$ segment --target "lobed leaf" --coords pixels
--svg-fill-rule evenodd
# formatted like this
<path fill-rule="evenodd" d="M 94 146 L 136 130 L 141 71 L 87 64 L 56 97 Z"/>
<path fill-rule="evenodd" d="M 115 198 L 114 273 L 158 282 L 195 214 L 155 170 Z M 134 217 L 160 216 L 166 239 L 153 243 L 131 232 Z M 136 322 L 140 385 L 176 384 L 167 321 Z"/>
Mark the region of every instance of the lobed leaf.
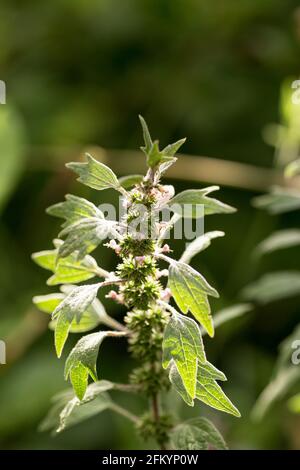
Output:
<path fill-rule="evenodd" d="M 214 329 L 207 295 L 218 297 L 217 291 L 212 287 L 208 283 L 203 276 L 187 264 L 180 262 L 176 262 L 172 260 L 169 270 L 169 277 L 168 286 L 179 308 L 185 315 L 189 310 L 206 330 L 210 336 L 214 336 Z"/>
<path fill-rule="evenodd" d="M 97 208 L 94 204 L 87 200 L 83 198 L 69 194 L 65 196 L 66 201 L 53 205 L 48 208 L 46 212 L 51 215 L 56 217 L 65 219 L 64 227 L 71 225 L 80 220 L 84 218 L 91 218 L 96 217 L 102 219 L 104 218 L 104 216 L 100 209 Z"/>
<path fill-rule="evenodd" d="M 84 400 L 80 401 L 74 394 L 73 389 L 68 389 L 54 396 L 52 400 L 53 401 L 53 405 L 48 414 L 40 425 L 38 430 L 43 431 L 56 430 L 56 432 L 61 432 L 103 411 L 111 406 L 112 402 L 107 392 L 113 388 L 115 385 L 108 381 L 102 380 L 88 386 L 86 392 Z"/>
<path fill-rule="evenodd" d="M 184 217 L 189 218 L 201 217 L 204 215 L 208 215 L 222 213 L 232 213 L 236 211 L 236 209 L 216 199 L 211 198 L 206 196 L 210 193 L 220 188 L 217 186 L 212 186 L 199 190 L 187 190 L 180 193 L 173 197 L 168 203 L 170 208 L 173 212 L 178 213 Z M 203 206 L 203 212 L 198 210 Z"/>
<path fill-rule="evenodd" d="M 33 297 L 33 302 L 39 310 L 40 310 L 45 313 L 49 313 L 52 314 L 52 313 L 58 306 L 63 300 L 65 297 L 65 295 L 61 293 L 54 293 L 52 294 L 37 296 Z"/>
<path fill-rule="evenodd" d="M 195 321 L 178 313 L 174 313 L 169 320 L 165 329 L 163 341 L 163 367 L 166 369 L 175 364 L 187 393 L 193 399 L 195 396 L 196 391 L 197 373 L 198 361 L 205 362 L 206 359 L 200 329 Z"/>
<path fill-rule="evenodd" d="M 57 320 L 55 331 L 55 344 L 57 356 L 60 357 L 74 318 L 79 323 L 82 315 L 90 306 L 96 297 L 100 284 L 99 284 L 81 286 L 74 288 L 56 308 L 52 315 L 53 320 Z"/>
<path fill-rule="evenodd" d="M 84 397 L 87 388 L 88 378 L 89 374 L 95 382 L 97 379 L 97 375 L 96 364 L 100 345 L 105 337 L 109 336 L 109 332 L 105 331 L 106 332 L 99 332 L 90 334 L 85 336 L 80 339 L 72 350 L 66 361 L 65 370 L 65 378 L 71 377 L 70 379 L 76 395 L 80 400 Z"/>
<path fill-rule="evenodd" d="M 49 270 L 53 272 L 55 271 L 56 261 L 57 255 L 57 251 L 53 250 L 46 250 L 35 253 L 32 254 L 32 258 L 33 260 L 36 264 L 44 269 Z"/>
<path fill-rule="evenodd" d="M 85 218 L 67 227 L 58 235 L 62 237 L 66 236 L 66 240 L 64 242 L 59 248 L 58 255 L 63 258 L 67 257 L 76 251 L 78 260 L 82 259 L 87 254 L 91 252 L 105 239 L 111 235 L 118 236 L 115 229 L 116 223 L 108 220 L 96 218 Z"/>
<path fill-rule="evenodd" d="M 119 178 L 119 184 L 125 189 L 129 189 L 134 186 L 142 182 L 144 177 L 143 175 L 128 175 L 130 176 L 126 176 Z"/>
<path fill-rule="evenodd" d="M 182 255 L 179 261 L 184 263 L 189 264 L 193 257 L 204 250 L 210 246 L 211 242 L 211 240 L 216 238 L 218 237 L 222 237 L 226 234 L 225 233 L 221 231 L 211 231 L 213 232 L 208 232 L 198 237 L 192 242 L 188 245 L 186 249 Z"/>
<path fill-rule="evenodd" d="M 49 278 L 47 282 L 49 286 L 72 283 L 74 284 L 88 280 L 96 276 L 100 270 L 95 259 L 89 255 L 85 255 L 84 258 L 78 261 L 77 259 L 77 255 L 78 254 L 74 253 L 65 258 L 59 258 L 55 267 L 54 275 Z"/>
<path fill-rule="evenodd" d="M 109 167 L 95 159 L 90 155 L 86 154 L 87 159 L 87 163 L 69 163 L 65 166 L 73 171 L 79 175 L 78 181 L 94 189 L 98 190 L 102 190 L 106 189 L 111 188 L 119 190 L 120 184 L 115 174 Z"/>
<path fill-rule="evenodd" d="M 233 415 L 240 418 L 240 413 L 225 394 L 221 388 L 217 383 L 216 380 L 226 380 L 225 375 L 208 362 L 204 364 L 199 364 L 198 368 L 197 379 L 196 398 L 213 408 Z"/>
<path fill-rule="evenodd" d="M 176 450 L 208 450 L 212 448 L 216 450 L 228 450 L 227 446 L 222 436 L 212 422 L 205 418 L 194 418 L 184 422 L 175 427 L 171 434 L 171 441 L 172 447 Z"/>

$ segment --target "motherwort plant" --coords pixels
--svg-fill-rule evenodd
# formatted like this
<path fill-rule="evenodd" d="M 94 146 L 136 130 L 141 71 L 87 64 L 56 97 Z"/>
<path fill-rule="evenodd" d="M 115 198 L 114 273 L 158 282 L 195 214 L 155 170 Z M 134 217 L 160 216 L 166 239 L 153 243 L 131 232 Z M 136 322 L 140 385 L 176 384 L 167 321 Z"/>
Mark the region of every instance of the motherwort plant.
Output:
<path fill-rule="evenodd" d="M 239 412 L 224 393 L 217 382 L 226 380 L 225 375 L 207 360 L 202 339 L 202 334 L 215 335 L 208 297 L 218 297 L 217 291 L 189 264 L 194 255 L 208 247 L 213 237 L 222 236 L 223 232 L 210 232 L 199 236 L 189 245 L 179 260 L 172 258 L 170 247 L 165 242 L 171 229 L 177 221 L 210 214 L 235 212 L 233 208 L 209 196 L 218 186 L 197 190 L 187 190 L 175 195 L 174 187 L 161 184 L 161 177 L 176 160 L 175 154 L 183 143 L 183 139 L 160 150 L 157 141 L 152 141 L 145 121 L 140 117 L 145 142 L 142 150 L 146 157 L 148 170 L 145 176 L 136 175 L 118 179 L 110 168 L 87 154 L 87 162 L 66 164 L 68 168 L 78 174 L 80 182 L 98 191 L 112 188 L 120 193 L 124 211 L 119 221 L 106 219 L 102 211 L 90 201 L 68 194 L 66 200 L 49 208 L 48 213 L 64 220 L 58 239 L 54 240 L 54 249 L 35 253 L 32 257 L 37 264 L 53 273 L 47 283 L 51 286 L 61 285 L 60 292 L 34 298 L 34 302 L 40 310 L 51 314 L 50 327 L 54 330 L 55 346 L 58 358 L 60 357 L 69 334 L 93 332 L 82 336 L 70 353 L 65 363 L 65 378 L 70 380 L 72 387 L 54 398 L 54 406 L 42 425 L 43 429 L 55 428 L 60 431 L 107 408 L 123 415 L 132 421 L 144 438 L 153 438 L 162 449 L 169 448 L 181 449 L 226 448 L 225 443 L 213 424 L 204 418 L 197 418 L 179 424 L 170 409 L 162 407 L 162 399 L 172 386 L 189 407 L 199 400 L 218 410 L 238 416 Z M 98 378 L 96 365 L 101 342 L 107 338 L 117 341 L 127 341 L 129 352 L 136 363 L 127 384 L 119 384 Z M 148 399 L 149 409 L 140 417 L 114 403 L 108 392 L 115 389 L 142 395 Z M 91 254 L 104 241 L 106 247 L 115 251 L 119 260 L 114 272 L 109 272 L 99 266 Z M 126 307 L 127 313 L 122 324 L 109 316 L 97 296 L 103 296 Z M 171 216 L 168 222 L 162 220 L 161 213 L 167 209 Z M 94 331 L 100 324 L 100 331 Z M 91 284 L 90 279 L 98 279 Z"/>

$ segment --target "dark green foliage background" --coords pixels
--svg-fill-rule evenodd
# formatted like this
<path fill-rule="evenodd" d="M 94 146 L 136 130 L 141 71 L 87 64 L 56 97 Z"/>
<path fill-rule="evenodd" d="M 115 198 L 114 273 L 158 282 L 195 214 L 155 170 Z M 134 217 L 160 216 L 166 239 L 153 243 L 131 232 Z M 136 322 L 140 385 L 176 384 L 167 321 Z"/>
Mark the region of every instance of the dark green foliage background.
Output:
<path fill-rule="evenodd" d="M 63 361 L 55 358 L 52 334 L 41 324 L 42 331 L 34 341 L 29 341 L 40 316 L 31 305 L 31 295 L 46 293 L 45 276 L 30 260 L 30 253 L 49 247 L 59 224 L 43 213 L 46 207 L 62 199 L 64 193 L 71 192 L 93 198 L 93 202 L 116 201 L 116 195 L 110 191 L 98 194 L 81 187 L 64 172 L 61 155 L 67 153 L 70 159 L 78 158 L 79 150 L 87 145 L 99 145 L 105 148 L 136 149 L 141 143 L 141 134 L 137 119 L 139 112 L 145 116 L 152 132 L 164 144 L 184 136 L 189 137 L 183 152 L 272 167 L 273 149 L 262 140 L 262 130 L 267 123 L 279 121 L 278 105 L 280 85 L 287 76 L 297 76 L 300 66 L 299 51 L 300 32 L 298 2 L 290 0 L 209 0 L 53 0 L 49 2 L 34 0 L 2 0 L 0 7 L 0 78 L 7 83 L 7 105 L 0 107 L 0 188 L 1 204 L 0 245 L 0 338 L 9 340 L 10 354 L 18 353 L 17 359 L 0 368 L 0 448 L 67 448 L 76 449 L 135 448 L 143 445 L 122 418 L 106 413 L 55 438 L 37 432 L 37 426 L 49 407 L 51 395 L 67 386 L 63 380 Z M 300 418 L 290 414 L 283 401 L 259 424 L 251 422 L 250 411 L 259 393 L 268 382 L 277 353 L 277 346 L 299 320 L 300 297 L 258 308 L 246 317 L 218 329 L 215 340 L 206 340 L 208 357 L 225 372 L 229 379 L 226 391 L 243 414 L 240 420 L 225 416 L 198 405 L 192 410 L 182 406 L 173 395 L 169 403 L 184 416 L 197 416 L 201 413 L 211 417 L 233 448 L 300 448 Z M 221 291 L 221 300 L 214 303 L 214 309 L 237 302 L 240 288 L 267 270 L 299 267 L 299 247 L 268 257 L 258 264 L 253 258 L 252 251 L 258 242 L 275 228 L 297 226 L 297 216 L 293 214 L 272 218 L 251 208 L 250 200 L 256 193 L 224 187 L 221 198 L 239 209 L 237 215 L 213 216 L 206 221 L 206 229 L 224 229 L 227 236 L 215 242 L 209 250 L 196 258 L 194 264 Z M 100 350 L 99 371 L 101 377 L 124 382 L 131 365 L 125 358 L 125 345 L 107 341 Z M 107 269 L 113 269 L 115 259 L 109 251 L 101 248 L 98 252 L 99 264 Z M 119 401 L 137 411 L 144 405 L 136 399 L 121 395 Z M 17 158 L 8 175 L 7 167 L 14 154 Z M 122 313 L 110 302 L 105 304 L 118 315 Z M 177 189 L 190 187 L 183 177 Z M 180 253 L 183 243 L 177 243 L 174 253 Z M 12 110 L 10 125 L 5 124 L 7 114 Z"/>

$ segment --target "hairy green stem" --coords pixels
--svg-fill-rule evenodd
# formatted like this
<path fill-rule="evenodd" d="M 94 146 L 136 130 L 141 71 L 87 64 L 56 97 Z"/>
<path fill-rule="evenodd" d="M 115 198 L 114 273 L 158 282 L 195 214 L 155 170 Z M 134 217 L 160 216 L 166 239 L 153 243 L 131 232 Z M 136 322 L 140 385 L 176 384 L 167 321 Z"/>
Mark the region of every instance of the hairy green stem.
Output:
<path fill-rule="evenodd" d="M 119 405 L 115 404 L 117 403 L 113 403 L 110 405 L 110 409 L 121 415 L 126 418 L 132 422 L 136 425 L 138 425 L 140 421 L 140 419 L 135 415 Z"/>

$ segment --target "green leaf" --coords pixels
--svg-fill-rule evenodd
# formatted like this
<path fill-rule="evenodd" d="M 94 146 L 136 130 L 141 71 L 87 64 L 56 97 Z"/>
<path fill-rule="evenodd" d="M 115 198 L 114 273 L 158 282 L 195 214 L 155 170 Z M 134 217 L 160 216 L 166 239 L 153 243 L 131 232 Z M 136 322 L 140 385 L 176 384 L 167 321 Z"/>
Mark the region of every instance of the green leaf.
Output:
<path fill-rule="evenodd" d="M 214 336 L 214 330 L 213 323 L 210 311 L 210 307 L 208 302 L 207 295 L 218 297 L 217 291 L 208 284 L 204 277 L 187 264 L 179 262 L 173 262 L 173 259 L 169 269 L 169 277 L 168 286 L 180 310 L 186 314 L 189 310 L 206 330 L 210 336 Z"/>
<path fill-rule="evenodd" d="M 59 258 L 55 267 L 54 275 L 49 278 L 47 282 L 48 286 L 52 286 L 60 284 L 75 283 L 82 282 L 88 280 L 92 278 L 101 271 L 97 264 L 96 260 L 92 257 L 88 255 L 84 256 L 83 260 L 77 261 L 77 255 L 76 253 L 64 258 Z"/>
<path fill-rule="evenodd" d="M 65 295 L 61 293 L 52 293 L 54 294 L 50 294 L 41 296 L 36 296 L 33 298 L 33 302 L 36 306 L 37 308 L 43 312 L 52 314 L 52 313 L 62 301 L 65 297 Z"/>
<path fill-rule="evenodd" d="M 58 258 L 58 253 L 64 242 L 61 240 L 54 240 L 54 243 L 57 248 L 54 250 L 43 251 L 32 255 L 33 260 L 40 266 L 48 270 L 50 270 L 55 274 L 48 279 L 47 284 L 51 286 L 59 284 L 76 283 L 85 281 L 91 279 L 96 275 L 106 277 L 107 272 L 98 266 L 96 260 L 92 257 L 88 255 L 84 256 L 84 258 L 78 261 L 78 253 L 74 252 L 65 258 Z"/>
<path fill-rule="evenodd" d="M 93 416 L 109 408 L 113 404 L 109 396 L 106 392 L 112 389 L 113 385 L 111 382 L 103 380 L 92 384 L 87 387 L 84 399 L 81 402 L 76 396 L 68 402 L 60 413 L 59 420 L 59 426 L 56 432 L 61 432 L 68 428 Z"/>
<path fill-rule="evenodd" d="M 225 233 L 221 231 L 211 231 L 213 232 L 208 232 L 198 237 L 192 242 L 188 245 L 186 249 L 182 255 L 179 261 L 189 264 L 192 258 L 196 255 L 204 250 L 210 246 L 211 242 L 211 240 L 216 238 L 218 237 L 222 237 L 226 234 Z"/>
<path fill-rule="evenodd" d="M 152 141 L 148 127 L 145 120 L 144 119 L 140 114 L 139 117 L 141 124 L 143 132 L 145 147 L 141 147 L 141 148 L 144 152 L 146 155 L 150 152 L 152 145 Z"/>
<path fill-rule="evenodd" d="M 198 362 L 204 362 L 206 361 L 200 329 L 195 321 L 178 313 L 174 313 L 170 318 L 165 329 L 163 341 L 163 368 L 166 369 L 174 364 L 177 368 L 185 388 L 191 399 L 195 398 L 197 377 L 197 370 Z"/>
<path fill-rule="evenodd" d="M 260 243 L 255 251 L 258 255 L 270 253 L 274 251 L 287 248 L 298 245 L 300 244 L 300 229 L 284 229 L 286 230 L 281 230 L 273 232 L 272 234 Z"/>
<path fill-rule="evenodd" d="M 253 199 L 253 204 L 256 208 L 263 209 L 267 211 L 271 214 L 278 214 L 296 210 L 300 208 L 300 192 L 295 189 L 277 187 L 273 187 L 270 194 L 259 196 Z"/>
<path fill-rule="evenodd" d="M 162 150 L 162 154 L 168 157 L 174 157 L 174 156 L 182 145 L 185 143 L 186 139 L 187 138 L 183 138 L 173 143 L 168 145 Z"/>
<path fill-rule="evenodd" d="M 117 236 L 115 228 L 116 223 L 108 220 L 96 218 L 87 218 L 80 220 L 74 224 L 67 227 L 61 232 L 59 236 L 64 237 L 66 236 L 66 240 L 59 248 L 59 257 L 63 258 L 69 256 L 75 251 L 77 252 L 77 259 L 81 259 L 88 253 L 92 251 L 105 239 L 113 234 Z"/>
<path fill-rule="evenodd" d="M 65 370 L 65 377 L 67 380 L 69 376 L 76 395 L 80 400 L 83 399 L 87 386 L 88 378 L 89 374 L 95 382 L 97 379 L 97 375 L 96 364 L 100 345 L 104 338 L 108 336 L 110 332 L 104 331 L 106 332 L 99 332 L 90 334 L 85 336 L 80 339 L 72 350 L 66 361 Z"/>
<path fill-rule="evenodd" d="M 56 260 L 57 256 L 57 251 L 55 250 L 44 250 L 46 251 L 42 251 L 32 254 L 32 258 L 35 263 L 39 266 L 47 270 L 49 270 L 53 272 L 55 271 Z"/>
<path fill-rule="evenodd" d="M 81 316 L 79 322 L 74 318 L 70 326 L 69 333 L 82 333 L 90 331 L 96 328 L 101 323 L 108 325 L 111 319 L 107 314 L 103 305 L 96 297 L 93 302 Z M 40 311 L 51 314 L 64 299 L 76 286 L 61 286 L 64 292 L 66 287 L 71 287 L 71 289 L 64 293 L 57 293 L 34 297 L 33 302 Z M 52 320 L 49 324 L 50 330 L 55 330 L 57 324 L 57 320 Z"/>
<path fill-rule="evenodd" d="M 59 426 L 60 418 L 60 414 L 68 402 L 74 398 L 74 391 L 70 388 L 58 393 L 51 398 L 52 405 L 47 414 L 40 424 L 38 428 L 39 432 L 51 431 L 52 435 Z"/>
<path fill-rule="evenodd" d="M 260 279 L 247 286 L 242 290 L 241 294 L 244 299 L 256 301 L 260 304 L 265 304 L 288 297 L 300 294 L 300 272 L 296 271 L 280 271 L 263 275 Z"/>
<path fill-rule="evenodd" d="M 169 158 L 168 161 L 165 162 L 160 164 L 159 167 L 159 175 L 162 176 L 175 162 L 176 164 L 177 158 L 173 157 L 174 158 Z"/>
<path fill-rule="evenodd" d="M 294 177 L 300 173 L 300 159 L 298 159 L 288 164 L 285 170 L 285 176 L 288 178 Z"/>
<path fill-rule="evenodd" d="M 64 222 L 63 227 L 67 227 L 84 218 L 92 218 L 94 217 L 102 219 L 104 218 L 103 214 L 94 204 L 87 200 L 73 195 L 69 194 L 65 196 L 66 201 L 51 206 L 47 209 L 47 213 L 53 216 L 65 219 L 65 224 Z"/>
<path fill-rule="evenodd" d="M 217 383 L 216 380 L 226 380 L 225 375 L 208 362 L 204 363 L 206 364 L 199 363 L 198 367 L 197 378 L 196 398 L 213 408 L 233 415 L 240 418 L 240 413 L 225 394 L 221 388 Z"/>
<path fill-rule="evenodd" d="M 55 395 L 52 399 L 53 404 L 47 415 L 39 426 L 39 431 L 52 431 L 61 432 L 109 408 L 112 403 L 109 396 L 106 392 L 114 387 L 114 384 L 108 381 L 102 380 L 88 386 L 84 400 L 80 401 L 74 394 L 73 388 L 68 389 Z"/>
<path fill-rule="evenodd" d="M 169 370 L 169 379 L 174 388 L 181 397 L 185 402 L 186 404 L 190 406 L 194 406 L 194 399 L 190 396 L 185 387 L 182 379 L 177 367 L 176 366 L 174 362 L 171 362 L 171 364 Z"/>
<path fill-rule="evenodd" d="M 140 121 L 142 126 L 145 146 L 140 148 L 145 154 L 147 158 L 147 164 L 150 168 L 154 168 L 159 167 L 160 175 L 164 172 L 177 160 L 174 156 L 178 149 L 182 146 L 186 139 L 182 139 L 174 143 L 167 146 L 161 151 L 159 149 L 159 144 L 157 140 L 153 142 L 149 132 L 148 126 L 142 116 L 139 116 Z"/>
<path fill-rule="evenodd" d="M 171 434 L 171 441 L 172 447 L 176 450 L 208 450 L 212 448 L 216 450 L 228 450 L 227 446 L 222 436 L 212 422 L 205 418 L 195 418 L 184 422 L 175 427 Z"/>
<path fill-rule="evenodd" d="M 60 357 L 65 343 L 67 339 L 70 328 L 75 317 L 79 324 L 82 315 L 90 306 L 96 297 L 100 284 L 95 284 L 93 285 L 87 285 L 74 288 L 56 308 L 52 315 L 53 320 L 57 320 L 55 331 L 55 344 L 57 356 Z"/>
<path fill-rule="evenodd" d="M 130 176 L 126 176 L 119 178 L 119 184 L 125 189 L 129 189 L 134 186 L 142 182 L 144 177 L 143 175 L 128 175 Z"/>
<path fill-rule="evenodd" d="M 203 215 L 208 215 L 222 213 L 232 213 L 236 211 L 236 209 L 215 199 L 206 196 L 211 192 L 219 189 L 219 186 L 210 186 L 212 187 L 205 188 L 201 190 L 187 190 L 180 193 L 175 196 L 170 200 L 168 204 L 170 208 L 173 212 L 178 213 L 184 217 L 189 218 L 201 217 Z M 202 205 L 204 212 L 198 210 Z"/>
<path fill-rule="evenodd" d="M 94 189 L 99 190 L 103 190 L 109 188 L 113 188 L 119 190 L 120 186 L 119 182 L 116 176 L 112 170 L 108 167 L 95 159 L 90 155 L 86 154 L 87 159 L 87 163 L 69 163 L 65 166 L 73 171 L 79 175 L 78 181 Z"/>
<path fill-rule="evenodd" d="M 160 152 L 159 149 L 158 141 L 155 141 L 152 145 L 147 157 L 147 163 L 150 168 L 155 168 L 160 162 L 161 164 L 162 156 Z"/>

